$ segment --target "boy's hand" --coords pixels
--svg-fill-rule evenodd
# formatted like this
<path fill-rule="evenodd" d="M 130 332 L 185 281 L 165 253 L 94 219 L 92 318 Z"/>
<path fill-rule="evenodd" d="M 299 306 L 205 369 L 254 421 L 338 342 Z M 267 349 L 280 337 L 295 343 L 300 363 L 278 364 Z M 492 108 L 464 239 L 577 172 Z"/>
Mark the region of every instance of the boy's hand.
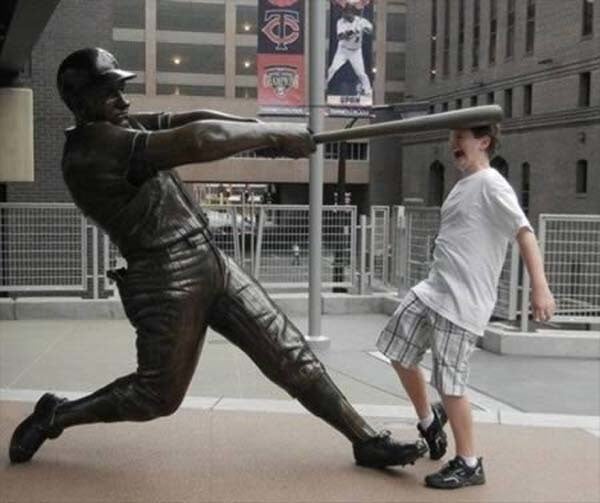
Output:
<path fill-rule="evenodd" d="M 555 301 L 552 294 L 547 286 L 539 287 L 534 286 L 532 289 L 531 299 L 533 318 L 536 321 L 547 321 L 551 319 L 556 309 Z"/>

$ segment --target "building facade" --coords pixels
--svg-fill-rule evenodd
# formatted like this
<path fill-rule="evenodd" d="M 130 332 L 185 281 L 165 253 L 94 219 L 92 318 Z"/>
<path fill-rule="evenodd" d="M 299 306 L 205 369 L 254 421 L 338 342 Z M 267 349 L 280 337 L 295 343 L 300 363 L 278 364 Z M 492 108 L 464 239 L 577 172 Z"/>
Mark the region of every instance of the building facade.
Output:
<path fill-rule="evenodd" d="M 256 116 L 258 112 L 256 62 L 258 0 L 117 0 L 102 2 L 91 0 L 62 0 L 33 52 L 30 71 L 22 79 L 33 88 L 35 104 L 35 146 L 36 182 L 28 184 L 8 184 L 7 201 L 69 201 L 69 196 L 62 182 L 60 162 L 64 128 L 70 124 L 70 114 L 58 98 L 54 83 L 56 67 L 70 51 L 86 46 L 101 46 L 113 51 L 123 68 L 137 72 L 137 78 L 127 84 L 126 91 L 131 97 L 132 111 L 174 111 L 207 108 L 245 116 Z M 240 187 L 269 193 L 273 201 L 281 203 L 308 203 L 308 160 L 264 159 L 244 155 L 212 163 L 191 165 L 180 168 L 181 176 L 192 185 L 208 187 L 204 194 L 228 193 Z M 379 105 L 403 100 L 405 91 L 406 5 L 404 1 L 377 0 L 375 17 L 376 33 L 373 45 L 376 74 L 374 85 L 374 102 Z M 367 203 L 370 155 L 368 142 L 362 141 L 350 145 L 346 173 L 347 190 L 352 193 L 352 202 Z M 325 148 L 325 203 L 333 203 L 338 177 L 338 144 L 327 144 Z M 348 118 L 326 118 L 326 129 L 343 128 L 348 122 Z M 306 121 L 306 117 L 283 120 Z M 369 120 L 361 119 L 356 125 L 365 124 Z"/>
<path fill-rule="evenodd" d="M 408 17 L 406 99 L 428 102 L 430 113 L 494 103 L 501 105 L 505 111 L 500 148 L 492 162 L 507 178 L 521 199 L 521 203 L 534 224 L 540 213 L 562 213 L 599 214 L 600 208 L 600 1 L 588 0 L 410 0 L 408 4 Z M 448 147 L 447 132 L 415 134 L 402 140 L 402 198 L 418 198 L 428 205 L 439 205 L 457 179 Z M 389 166 L 390 178 L 394 167 Z"/>

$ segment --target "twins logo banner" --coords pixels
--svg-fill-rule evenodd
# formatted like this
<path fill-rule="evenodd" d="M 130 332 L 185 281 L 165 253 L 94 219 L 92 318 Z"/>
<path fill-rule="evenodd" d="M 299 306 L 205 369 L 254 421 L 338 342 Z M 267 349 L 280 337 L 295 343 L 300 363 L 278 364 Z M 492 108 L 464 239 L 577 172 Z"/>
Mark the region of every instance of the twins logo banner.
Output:
<path fill-rule="evenodd" d="M 330 29 L 329 52 L 327 75 L 327 102 L 331 107 L 360 108 L 372 106 L 372 84 L 373 78 L 372 67 L 372 44 L 374 31 L 373 18 L 373 6 L 374 0 L 330 0 Z"/>
<path fill-rule="evenodd" d="M 304 56 L 304 44 L 305 0 L 259 0 L 258 11 L 258 46 L 257 59 L 258 95 L 259 113 L 265 115 L 305 115 Z"/>

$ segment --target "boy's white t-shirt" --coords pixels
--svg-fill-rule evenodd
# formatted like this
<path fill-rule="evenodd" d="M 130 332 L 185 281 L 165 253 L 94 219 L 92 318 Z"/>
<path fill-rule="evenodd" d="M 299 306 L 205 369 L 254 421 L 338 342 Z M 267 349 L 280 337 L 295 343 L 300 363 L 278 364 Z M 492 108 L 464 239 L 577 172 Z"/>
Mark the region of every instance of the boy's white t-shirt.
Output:
<path fill-rule="evenodd" d="M 434 259 L 428 278 L 412 288 L 416 295 L 429 307 L 455 324 L 480 336 L 489 320 L 497 300 L 497 286 L 506 256 L 508 241 L 514 239 L 521 228 L 526 227 L 533 231 L 517 200 L 514 190 L 496 169 L 488 167 L 463 178 L 457 182 L 442 205 L 440 230 L 435 242 Z"/>

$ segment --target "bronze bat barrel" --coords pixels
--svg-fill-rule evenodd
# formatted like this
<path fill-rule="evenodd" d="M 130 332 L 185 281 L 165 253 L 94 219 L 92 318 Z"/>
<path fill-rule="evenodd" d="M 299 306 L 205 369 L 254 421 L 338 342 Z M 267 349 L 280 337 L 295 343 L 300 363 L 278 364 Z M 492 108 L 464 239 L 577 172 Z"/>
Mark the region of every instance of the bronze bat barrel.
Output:
<path fill-rule="evenodd" d="M 313 138 L 316 143 L 320 143 L 342 141 L 419 132 L 440 129 L 464 129 L 499 122 L 503 119 L 503 112 L 501 107 L 497 105 L 486 105 L 458 110 L 374 124 L 347 129 L 334 130 L 315 134 Z"/>

